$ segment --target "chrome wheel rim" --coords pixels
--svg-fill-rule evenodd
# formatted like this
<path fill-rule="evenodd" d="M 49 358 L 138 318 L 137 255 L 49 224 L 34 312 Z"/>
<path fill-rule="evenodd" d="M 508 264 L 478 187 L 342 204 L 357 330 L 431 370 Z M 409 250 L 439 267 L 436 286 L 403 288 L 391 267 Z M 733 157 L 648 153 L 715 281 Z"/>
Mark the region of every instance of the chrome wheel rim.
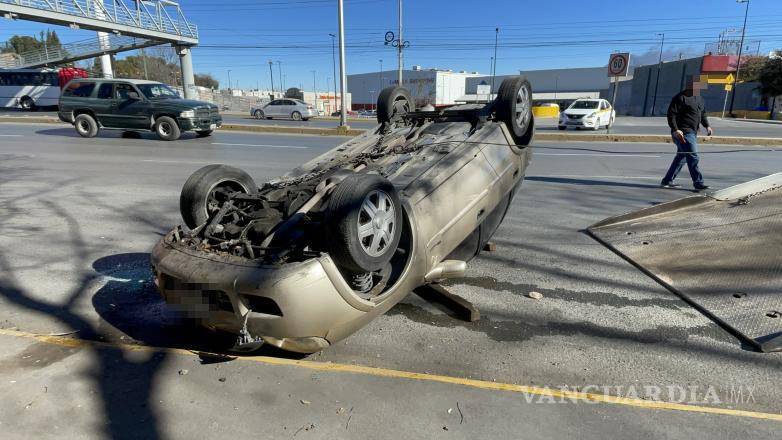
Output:
<path fill-rule="evenodd" d="M 357 223 L 357 229 L 359 241 L 364 252 L 368 255 L 374 257 L 378 257 L 386 253 L 391 244 L 393 235 L 395 231 L 395 209 L 393 201 L 388 194 L 380 190 L 374 190 L 366 195 L 361 205 Z"/>
<path fill-rule="evenodd" d="M 528 120 L 530 112 L 530 100 L 529 91 L 526 87 L 522 86 L 519 90 L 516 96 L 515 111 L 515 118 L 518 126 L 522 127 L 526 127 Z"/>
<path fill-rule="evenodd" d="M 169 123 L 165 122 L 164 122 L 159 125 L 159 128 L 160 134 L 167 136 L 171 134 L 171 127 Z"/>
<path fill-rule="evenodd" d="M 80 120 L 78 124 L 79 131 L 83 133 L 87 133 L 89 130 L 89 124 L 84 120 Z"/>

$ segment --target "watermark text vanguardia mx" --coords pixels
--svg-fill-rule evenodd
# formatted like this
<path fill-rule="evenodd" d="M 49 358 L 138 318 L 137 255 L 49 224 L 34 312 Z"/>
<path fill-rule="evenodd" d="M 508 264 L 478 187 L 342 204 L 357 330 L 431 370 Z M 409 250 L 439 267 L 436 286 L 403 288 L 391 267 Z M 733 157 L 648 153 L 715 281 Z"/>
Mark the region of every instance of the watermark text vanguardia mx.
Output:
<path fill-rule="evenodd" d="M 564 385 L 553 387 L 544 386 L 541 393 L 522 393 L 524 400 L 528 403 L 597 403 L 601 400 L 589 396 L 601 395 L 625 399 L 640 400 L 695 405 L 726 406 L 757 403 L 754 395 L 755 385 L 736 385 L 724 386 L 702 385 L 632 385 L 592 385 L 572 386 Z"/>

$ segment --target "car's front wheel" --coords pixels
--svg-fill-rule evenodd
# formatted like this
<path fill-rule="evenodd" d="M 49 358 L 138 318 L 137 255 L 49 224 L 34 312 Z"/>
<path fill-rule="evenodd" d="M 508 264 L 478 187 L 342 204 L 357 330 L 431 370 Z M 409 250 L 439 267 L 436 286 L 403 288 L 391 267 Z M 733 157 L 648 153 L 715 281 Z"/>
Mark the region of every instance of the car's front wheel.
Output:
<path fill-rule="evenodd" d="M 415 110 L 415 103 L 410 93 L 407 89 L 400 87 L 389 87 L 382 90 L 377 101 L 377 121 L 382 124 L 398 118 L 406 114 Z"/>
<path fill-rule="evenodd" d="M 534 124 L 534 117 L 532 111 L 532 89 L 528 80 L 523 75 L 510 78 L 506 78 L 501 84 L 494 103 L 494 109 L 497 119 L 505 123 L 510 130 L 515 140 L 518 145 L 529 145 L 532 141 L 535 129 Z"/>
<path fill-rule="evenodd" d="M 236 192 L 252 193 L 257 191 L 257 187 L 252 177 L 242 170 L 231 166 L 216 164 L 203 167 L 193 173 L 184 184 L 180 196 L 180 212 L 185 225 L 192 229 L 204 223 L 219 210 L 221 205 L 231 193 Z"/>
<path fill-rule="evenodd" d="M 264 118 L 265 116 L 263 111 L 261 110 L 255 110 L 254 114 L 254 118 L 259 120 Z"/>
<path fill-rule="evenodd" d="M 355 174 L 347 177 L 335 188 L 330 198 L 327 210 L 327 220 L 331 226 L 328 239 L 329 253 L 338 266 L 353 274 L 361 274 L 381 269 L 390 261 L 399 244 L 402 230 L 402 208 L 399 196 L 394 186 L 387 179 L 375 174 Z"/>
<path fill-rule="evenodd" d="M 162 116 L 157 119 L 155 123 L 155 131 L 160 139 L 166 141 L 173 141 L 178 139 L 181 135 L 181 131 L 177 123 L 173 118 L 166 116 Z"/>
<path fill-rule="evenodd" d="M 79 135 L 86 138 L 90 138 L 95 137 L 98 133 L 98 126 L 97 122 L 94 117 L 88 114 L 81 114 L 75 117 L 74 126 L 76 130 Z"/>

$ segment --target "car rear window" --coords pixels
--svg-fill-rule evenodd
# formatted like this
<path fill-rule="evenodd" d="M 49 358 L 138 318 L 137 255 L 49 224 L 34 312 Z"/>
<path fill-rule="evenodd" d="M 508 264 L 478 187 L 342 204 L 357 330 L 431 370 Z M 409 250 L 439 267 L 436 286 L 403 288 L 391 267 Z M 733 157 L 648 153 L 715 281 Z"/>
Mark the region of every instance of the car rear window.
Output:
<path fill-rule="evenodd" d="M 77 82 L 70 82 L 63 92 L 63 96 L 90 97 L 96 85 L 94 82 L 75 81 Z"/>

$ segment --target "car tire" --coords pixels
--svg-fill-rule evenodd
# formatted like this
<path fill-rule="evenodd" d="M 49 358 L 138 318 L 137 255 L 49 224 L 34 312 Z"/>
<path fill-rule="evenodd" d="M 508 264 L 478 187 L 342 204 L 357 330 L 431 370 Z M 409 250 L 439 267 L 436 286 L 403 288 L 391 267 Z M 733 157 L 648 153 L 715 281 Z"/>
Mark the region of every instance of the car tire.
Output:
<path fill-rule="evenodd" d="M 568 128 L 565 126 L 558 126 L 558 129 L 561 130 L 565 130 Z"/>
<path fill-rule="evenodd" d="M 264 119 L 265 116 L 263 111 L 261 110 L 255 110 L 253 114 L 254 118 L 258 120 L 263 119 Z"/>
<path fill-rule="evenodd" d="M 98 133 L 99 128 L 97 122 L 93 116 L 85 113 L 86 114 L 79 114 L 74 120 L 74 126 L 76 130 L 79 135 L 86 138 L 90 138 L 95 137 Z"/>
<path fill-rule="evenodd" d="M 214 131 L 210 129 L 208 130 L 203 130 L 197 131 L 195 132 L 197 137 L 202 138 L 211 136 L 211 135 L 213 132 Z"/>
<path fill-rule="evenodd" d="M 181 135 L 181 131 L 176 120 L 167 116 L 161 116 L 155 120 L 154 130 L 160 139 L 166 141 L 176 141 Z"/>
<path fill-rule="evenodd" d="M 205 223 L 219 208 L 219 204 L 228 192 L 237 191 L 248 193 L 257 192 L 257 187 L 252 177 L 242 170 L 234 167 L 218 164 L 205 166 L 194 172 L 185 183 L 180 193 L 180 212 L 185 225 L 193 229 Z"/>
<path fill-rule="evenodd" d="M 301 112 L 295 111 L 291 113 L 291 119 L 295 121 L 300 121 L 302 118 Z"/>
<path fill-rule="evenodd" d="M 510 78 L 506 78 L 501 84 L 494 102 L 494 109 L 497 119 L 506 124 L 518 145 L 530 145 L 534 136 L 535 128 L 534 116 L 532 112 L 532 89 L 528 80 L 523 75 Z"/>
<path fill-rule="evenodd" d="M 23 96 L 19 102 L 20 107 L 24 110 L 27 111 L 31 111 L 35 110 L 36 106 L 35 103 L 32 98 L 28 96 Z"/>
<path fill-rule="evenodd" d="M 612 116 L 609 121 L 609 123 L 607 127 L 607 128 L 611 128 L 613 126 L 615 119 L 616 118 Z"/>
<path fill-rule="evenodd" d="M 377 100 L 377 121 L 382 124 L 397 119 L 407 113 L 415 110 L 415 103 L 410 93 L 407 89 L 400 87 L 389 87 L 382 90 Z"/>
<path fill-rule="evenodd" d="M 327 239 L 329 253 L 339 267 L 350 273 L 359 274 L 376 271 L 384 267 L 392 258 L 399 244 L 402 231 L 402 207 L 400 198 L 394 186 L 387 179 L 375 174 L 355 174 L 347 177 L 335 188 L 329 200 L 326 213 L 331 233 Z"/>

